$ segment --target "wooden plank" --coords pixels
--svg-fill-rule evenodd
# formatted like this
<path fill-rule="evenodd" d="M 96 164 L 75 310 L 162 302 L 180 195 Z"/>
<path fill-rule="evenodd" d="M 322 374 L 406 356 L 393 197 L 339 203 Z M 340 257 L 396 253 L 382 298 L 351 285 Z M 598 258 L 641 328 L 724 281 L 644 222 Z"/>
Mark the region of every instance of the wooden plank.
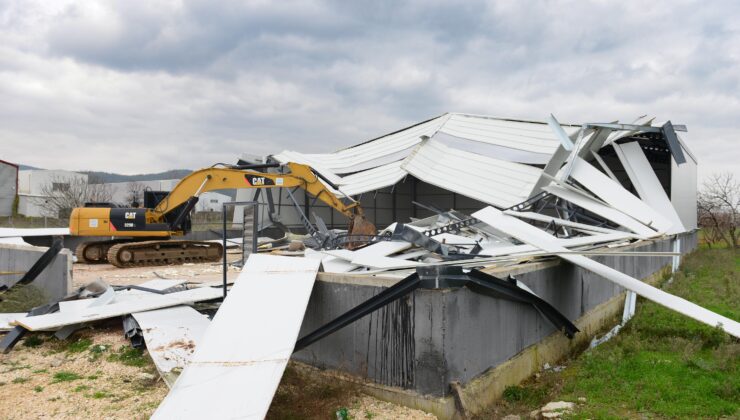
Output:
<path fill-rule="evenodd" d="M 132 315 L 140 326 L 149 354 L 153 360 L 158 371 L 167 385 L 171 388 L 179 375 L 181 370 L 185 368 L 202 337 L 210 323 L 208 318 L 191 307 L 187 306 L 178 306 L 145 312 L 133 313 Z"/>
<path fill-rule="evenodd" d="M 215 299 L 221 297 L 223 293 L 221 289 L 215 288 L 199 288 L 163 295 L 142 296 L 138 299 L 94 307 L 88 307 L 77 313 L 64 313 L 60 312 L 18 319 L 12 325 L 19 325 L 31 331 L 55 328 L 120 316 L 132 313 L 164 308 L 194 302 Z"/>
<path fill-rule="evenodd" d="M 568 254 L 560 254 L 559 257 L 584 268 L 648 299 L 713 327 L 720 326 L 723 330 L 732 335 L 740 338 L 740 323 L 708 310 L 689 301 L 656 288 L 641 281 L 581 255 Z M 487 224 L 516 238 L 521 241 L 546 251 L 556 253 L 569 251 L 557 243 L 551 235 L 514 217 L 509 216 L 494 208 L 488 207 L 471 215 Z"/>
<path fill-rule="evenodd" d="M 241 274 L 201 339 L 189 364 L 184 370 L 167 396 L 151 418 L 158 419 L 264 418 L 294 347 L 320 263 L 314 259 L 253 254 L 249 258 Z"/>

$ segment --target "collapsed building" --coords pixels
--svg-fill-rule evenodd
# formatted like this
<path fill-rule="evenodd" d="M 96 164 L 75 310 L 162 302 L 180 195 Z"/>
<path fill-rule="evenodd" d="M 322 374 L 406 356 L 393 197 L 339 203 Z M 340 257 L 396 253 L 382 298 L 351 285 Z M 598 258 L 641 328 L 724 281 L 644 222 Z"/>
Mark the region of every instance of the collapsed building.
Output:
<path fill-rule="evenodd" d="M 307 164 L 340 187 L 341 192 L 360 201 L 367 215 L 378 226 L 387 226 L 394 222 L 431 216 L 435 211 L 413 203 L 427 204 L 439 209 L 454 209 L 468 214 L 489 205 L 507 209 L 540 193 L 540 188 L 548 184 L 567 156 L 562 140 L 547 122 L 511 119 L 456 113 L 449 113 L 332 153 L 311 154 L 285 150 L 269 158 L 281 163 L 294 162 Z M 685 230 L 696 229 L 696 159 L 680 137 L 676 135 L 672 145 L 661 135 L 660 126 L 651 118 L 643 117 L 632 124 L 633 131 L 628 125 L 593 125 L 580 132 L 582 125 L 559 124 L 574 143 L 579 133 L 590 147 L 579 152 L 579 157 L 604 172 L 633 194 L 638 193 L 624 165 L 626 158 L 619 144 L 637 142 L 679 217 Z M 274 209 L 283 225 L 300 230 L 304 226 L 288 193 L 262 192 L 257 200 L 268 205 L 267 195 L 272 193 Z M 344 228 L 346 223 L 343 217 L 319 201 L 302 193 L 294 196 L 303 213 L 309 216 L 317 215 L 331 228 Z M 236 201 L 250 201 L 256 192 L 252 190 L 239 190 Z M 262 216 L 262 226 L 271 224 L 266 214 Z M 647 132 L 638 129 L 646 124 L 652 126 Z M 672 154 L 673 149 L 679 157 L 678 163 Z M 256 159 L 245 154 L 244 159 Z"/>
<path fill-rule="evenodd" d="M 547 363 L 552 364 L 614 326 L 613 332 L 634 313 L 637 294 L 738 338 L 740 324 L 653 286 L 659 278 L 677 270 L 680 256 L 696 247 L 696 160 L 679 133 L 687 132 L 684 126 L 642 117 L 632 122 L 561 124 L 552 116 L 544 123 L 455 113 L 447 114 L 334 153 L 316 154 L 286 151 L 261 159 L 261 163 L 301 163 L 310 166 L 328 189 L 350 201 L 359 200 L 368 218 L 383 229 L 376 235 L 353 236 L 344 231 L 344 218 L 308 195 L 291 190 L 239 190 L 236 202 L 250 202 L 251 212 L 235 212 L 235 225 L 257 213 L 258 223 L 241 225 L 245 233 L 252 225 L 264 233 L 270 225 L 305 231 L 305 251 L 262 247 L 279 255 L 250 255 L 232 288 L 224 270 L 223 294 L 206 283 L 183 290 L 183 281 L 153 280 L 137 290 L 106 287 L 74 314 L 48 313 L 8 321 L 15 329 L 73 331 L 80 323 L 124 315 L 124 330 L 150 348 L 150 355 L 172 390 L 155 414 L 155 418 L 233 417 L 251 412 L 256 419 L 264 416 L 289 358 L 322 376 L 362 384 L 365 393 L 449 418 L 479 412 L 501 395 L 505 387 L 523 381 Z M 224 299 L 212 320 L 205 319 L 191 306 L 193 302 Z M 185 338 L 196 344 L 189 353 L 162 354 L 168 343 Z"/>

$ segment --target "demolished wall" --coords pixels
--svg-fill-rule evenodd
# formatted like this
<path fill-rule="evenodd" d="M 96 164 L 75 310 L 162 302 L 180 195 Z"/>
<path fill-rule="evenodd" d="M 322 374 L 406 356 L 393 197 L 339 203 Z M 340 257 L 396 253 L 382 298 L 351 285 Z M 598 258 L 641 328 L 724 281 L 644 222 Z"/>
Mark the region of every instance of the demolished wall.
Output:
<path fill-rule="evenodd" d="M 466 383 L 555 332 L 553 328 L 530 306 L 476 294 L 465 288 L 434 290 L 418 290 L 409 296 L 379 310 L 294 354 L 293 359 L 324 369 L 333 369 L 381 384 L 402 388 L 433 397 L 449 396 L 451 380 Z M 515 277 L 573 321 L 596 307 L 625 291 L 607 280 L 564 261 L 522 265 L 514 269 Z M 322 274 L 313 291 L 301 330 L 301 336 L 311 331 L 378 293 L 398 280 L 393 278 L 374 278 L 334 274 Z M 669 257 L 596 256 L 596 261 L 639 279 L 647 278 L 671 263 Z M 670 252 L 673 248 L 673 239 L 663 239 L 623 248 L 643 252 Z M 696 247 L 696 232 L 681 235 L 681 253 L 688 253 Z M 507 272 L 496 272 L 496 276 L 506 278 Z"/>

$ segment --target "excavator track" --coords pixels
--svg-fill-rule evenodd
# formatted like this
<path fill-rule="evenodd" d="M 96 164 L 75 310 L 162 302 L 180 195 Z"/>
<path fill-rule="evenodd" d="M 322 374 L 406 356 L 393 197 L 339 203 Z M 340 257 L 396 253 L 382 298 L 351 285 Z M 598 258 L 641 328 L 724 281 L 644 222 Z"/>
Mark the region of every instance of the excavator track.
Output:
<path fill-rule="evenodd" d="M 78 245 L 75 250 L 75 254 L 78 263 L 95 264 L 101 264 L 109 262 L 107 258 L 108 251 L 112 246 L 126 242 L 126 240 L 108 240 L 106 241 L 101 241 L 85 242 Z"/>
<path fill-rule="evenodd" d="M 155 240 L 153 241 L 129 242 L 116 244 L 110 247 L 107 253 L 107 259 L 110 264 L 121 268 L 178 264 L 188 263 L 211 262 L 219 261 L 223 253 L 223 248 L 221 244 L 213 242 L 178 240 L 169 240 L 163 241 Z"/>

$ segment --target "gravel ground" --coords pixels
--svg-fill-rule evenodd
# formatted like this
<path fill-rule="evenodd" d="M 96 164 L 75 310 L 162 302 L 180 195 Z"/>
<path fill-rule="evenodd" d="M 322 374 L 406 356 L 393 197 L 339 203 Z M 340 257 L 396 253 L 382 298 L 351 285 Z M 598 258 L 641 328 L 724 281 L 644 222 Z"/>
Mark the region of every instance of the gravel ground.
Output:
<path fill-rule="evenodd" d="M 120 319 L 116 318 L 79 331 L 66 340 L 61 341 L 46 333 L 30 333 L 9 354 L 0 354 L 0 418 L 11 419 L 43 418 L 66 419 L 94 418 L 107 419 L 131 419 L 148 418 L 167 394 L 168 388 L 159 377 L 153 364 L 147 353 L 134 351 L 123 335 Z M 276 395 L 271 411 L 290 413 L 297 401 L 301 405 L 312 407 L 302 418 L 334 418 L 336 409 L 347 408 L 351 419 L 428 419 L 436 417 L 421 411 L 381 401 L 354 390 L 339 392 L 329 405 L 324 400 L 325 387 L 309 378 L 303 378 L 302 387 L 297 387 L 284 377 Z M 212 264 L 193 264 L 173 266 L 120 269 L 109 265 L 74 264 L 74 286 L 80 286 L 100 277 L 110 284 L 138 284 L 150 279 L 163 277 L 185 279 L 194 282 L 221 281 L 221 266 Z M 236 278 L 238 270 L 229 270 L 229 278 Z M 306 393 L 306 388 L 316 389 L 318 393 Z"/>

